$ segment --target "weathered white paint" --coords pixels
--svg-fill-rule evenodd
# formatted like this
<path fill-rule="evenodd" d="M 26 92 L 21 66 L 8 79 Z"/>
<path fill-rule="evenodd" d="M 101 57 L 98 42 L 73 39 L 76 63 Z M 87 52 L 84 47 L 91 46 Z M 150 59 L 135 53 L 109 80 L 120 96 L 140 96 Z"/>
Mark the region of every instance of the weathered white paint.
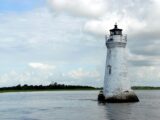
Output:
<path fill-rule="evenodd" d="M 125 91 L 131 91 L 130 81 L 128 79 L 127 61 L 126 56 L 125 50 L 127 42 L 127 37 L 122 35 L 111 35 L 113 36 L 109 36 L 109 38 L 106 38 L 107 54 L 106 65 L 105 69 L 105 73 L 104 84 L 103 93 L 106 98 L 108 97 L 112 97 L 112 96 L 121 94 Z"/>

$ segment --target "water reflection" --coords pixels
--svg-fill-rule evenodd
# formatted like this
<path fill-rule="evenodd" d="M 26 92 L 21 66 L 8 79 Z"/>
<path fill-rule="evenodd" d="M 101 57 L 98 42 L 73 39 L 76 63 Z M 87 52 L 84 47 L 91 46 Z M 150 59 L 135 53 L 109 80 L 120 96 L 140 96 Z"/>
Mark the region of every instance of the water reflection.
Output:
<path fill-rule="evenodd" d="M 130 120 L 131 118 L 132 111 L 131 108 L 131 104 L 133 103 L 127 103 L 117 104 L 119 103 L 115 104 L 111 104 L 107 103 L 106 104 L 100 103 L 102 104 L 98 104 L 102 107 L 102 106 L 104 107 L 105 115 L 106 120 Z"/>

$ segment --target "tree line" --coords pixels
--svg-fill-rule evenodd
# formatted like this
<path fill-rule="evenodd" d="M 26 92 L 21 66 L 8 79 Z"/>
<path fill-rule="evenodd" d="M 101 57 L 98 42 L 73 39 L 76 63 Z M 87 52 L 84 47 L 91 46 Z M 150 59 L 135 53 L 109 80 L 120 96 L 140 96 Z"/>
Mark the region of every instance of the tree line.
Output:
<path fill-rule="evenodd" d="M 59 84 L 56 82 L 48 85 L 26 85 L 28 84 L 20 85 L 20 84 L 16 86 L 8 87 L 4 87 L 0 88 L 0 91 L 13 90 L 24 90 L 22 91 L 29 90 L 79 90 L 77 89 L 82 90 L 92 90 L 96 89 L 95 87 L 87 86 L 75 85 L 71 85 Z"/>

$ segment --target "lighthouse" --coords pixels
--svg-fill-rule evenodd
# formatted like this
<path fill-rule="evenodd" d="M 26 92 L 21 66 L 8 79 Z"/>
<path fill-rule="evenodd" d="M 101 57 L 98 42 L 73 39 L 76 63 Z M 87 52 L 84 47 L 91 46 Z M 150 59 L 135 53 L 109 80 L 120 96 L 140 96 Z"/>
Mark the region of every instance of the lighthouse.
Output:
<path fill-rule="evenodd" d="M 105 72 L 104 83 L 103 92 L 100 93 L 102 93 L 106 102 L 138 102 L 139 100 L 135 93 L 134 92 L 131 88 L 130 84 L 130 80 L 128 78 L 127 61 L 126 52 L 125 54 L 126 49 L 127 39 L 127 35 L 123 35 L 122 33 L 122 29 L 119 29 L 117 24 L 115 24 L 114 28 L 110 30 L 110 35 L 106 37 L 107 56 L 106 61 Z"/>

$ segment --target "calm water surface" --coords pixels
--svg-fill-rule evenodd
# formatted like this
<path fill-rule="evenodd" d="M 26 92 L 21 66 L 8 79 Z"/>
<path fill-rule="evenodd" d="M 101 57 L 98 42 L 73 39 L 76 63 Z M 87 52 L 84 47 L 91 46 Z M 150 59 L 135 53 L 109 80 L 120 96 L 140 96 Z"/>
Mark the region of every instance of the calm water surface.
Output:
<path fill-rule="evenodd" d="M 160 120 L 160 91 L 156 90 L 146 91 L 136 91 L 137 94 L 141 102 L 137 103 L 133 103 L 113 104 L 99 104 L 96 100 L 96 96 L 97 98 L 98 91 L 65 91 L 31 92 L 8 93 L 1 93 L 0 96 L 0 120 Z"/>

